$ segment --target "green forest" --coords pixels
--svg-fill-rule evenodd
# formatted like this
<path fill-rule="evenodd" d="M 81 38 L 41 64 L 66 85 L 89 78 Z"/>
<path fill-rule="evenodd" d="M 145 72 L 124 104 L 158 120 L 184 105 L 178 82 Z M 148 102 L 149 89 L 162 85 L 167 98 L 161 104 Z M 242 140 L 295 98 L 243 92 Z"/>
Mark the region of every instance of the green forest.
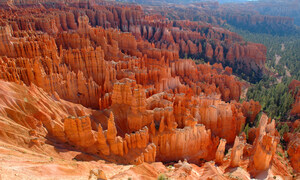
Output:
<path fill-rule="evenodd" d="M 270 71 L 270 75 L 266 75 L 262 80 L 257 83 L 252 85 L 248 90 L 247 95 L 247 100 L 253 99 L 260 102 L 263 112 L 267 113 L 269 117 L 276 119 L 277 121 L 294 120 L 289 115 L 290 110 L 294 101 L 293 95 L 289 92 L 288 87 L 292 79 L 300 80 L 300 33 L 282 36 L 267 34 L 258 33 L 254 33 L 236 28 L 231 26 L 226 25 L 226 28 L 241 35 L 244 39 L 246 41 L 264 44 L 267 48 L 267 57 L 266 68 Z"/>
<path fill-rule="evenodd" d="M 289 118 L 288 115 L 292 105 L 294 101 L 294 99 L 291 93 L 289 93 L 288 86 L 290 82 L 290 80 L 285 80 L 284 82 L 276 84 L 271 85 L 267 84 L 270 82 L 263 80 L 258 83 L 253 85 L 248 91 L 247 93 L 247 97 L 248 99 L 252 99 L 256 101 L 259 101 L 262 107 L 262 111 L 268 114 L 268 116 L 277 120 L 285 119 Z"/>
<path fill-rule="evenodd" d="M 226 28 L 242 36 L 244 39 L 246 41 L 264 44 L 267 48 L 267 59 L 266 66 L 271 72 L 278 73 L 279 76 L 287 76 L 291 75 L 291 78 L 294 79 L 300 80 L 300 70 L 299 72 L 300 66 L 300 30 L 298 33 L 294 33 L 289 35 L 281 36 L 269 34 L 259 33 L 254 33 L 247 31 L 235 28 L 232 26 L 226 25 Z M 276 62 L 276 57 L 281 57 L 279 61 Z"/>

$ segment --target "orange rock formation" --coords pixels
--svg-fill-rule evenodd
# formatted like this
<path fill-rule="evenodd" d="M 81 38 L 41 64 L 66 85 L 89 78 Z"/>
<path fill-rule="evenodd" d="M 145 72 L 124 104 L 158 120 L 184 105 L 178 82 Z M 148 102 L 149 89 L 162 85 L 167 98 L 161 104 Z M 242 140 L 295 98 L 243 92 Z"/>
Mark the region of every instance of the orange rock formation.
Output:
<path fill-rule="evenodd" d="M 228 31 L 189 21 L 167 22 L 153 21 L 150 17 L 146 18 L 140 6 L 123 7 L 113 3 L 81 3 L 74 1 L 60 3 L 55 2 L 51 9 L 45 0 L 43 8 L 20 7 L 17 1 L 13 12 L 9 10 L 1 10 L 0 45 L 0 81 L 1 119 L 5 120 L 0 127 L 0 139 L 27 148 L 28 144 L 37 152 L 45 151 L 49 145 L 82 153 L 75 158 L 89 159 L 87 157 L 99 158 L 119 164 L 142 164 L 134 169 L 147 168 L 146 162 L 151 163 L 157 161 L 168 163 L 186 160 L 177 164 L 172 176 L 176 177 L 182 173 L 195 178 L 198 172 L 206 172 L 214 174 L 226 173 L 226 168 L 237 167 L 244 167 L 254 176 L 274 165 L 272 160 L 278 141 L 274 122 L 268 124 L 268 118 L 264 115 L 255 133 L 254 145 L 247 144 L 245 136 L 240 135 L 246 121 L 253 122 L 262 107 L 255 101 L 239 103 L 242 85 L 232 74 L 233 68 L 223 66 L 225 61 L 233 66 L 238 60 L 252 65 L 236 68 L 257 71 L 262 68 L 265 60 L 264 46 L 255 44 L 239 45 L 240 37 L 235 37 Z M 196 64 L 192 59 L 179 59 L 184 54 L 211 59 L 217 59 L 221 64 Z M 215 160 L 220 167 L 214 167 L 213 163 L 206 163 L 196 174 L 191 170 L 207 160 Z M 223 153 L 232 145 L 230 156 Z M 247 172 L 236 171 L 248 178 Z M 202 28 L 207 28 L 207 33 L 200 32 Z M 216 44 L 210 43 L 209 39 L 215 39 Z M 296 154 L 292 147 L 289 152 Z M 57 152 L 50 151 L 58 157 Z M 226 57 L 224 52 L 228 50 Z"/>

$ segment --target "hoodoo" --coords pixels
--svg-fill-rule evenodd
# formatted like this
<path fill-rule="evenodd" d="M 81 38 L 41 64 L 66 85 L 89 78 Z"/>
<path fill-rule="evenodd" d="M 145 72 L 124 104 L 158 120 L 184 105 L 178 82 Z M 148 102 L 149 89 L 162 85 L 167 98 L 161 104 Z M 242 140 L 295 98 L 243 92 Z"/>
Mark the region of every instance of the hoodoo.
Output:
<path fill-rule="evenodd" d="M 77 1 L 36 0 L 34 1 L 4 1 L 0 4 L 0 156 L 3 161 L 0 165 L 0 174 L 6 179 L 36 179 L 40 178 L 67 179 L 82 179 L 95 176 L 110 179 L 155 179 L 163 176 L 178 179 L 234 179 L 239 176 L 246 180 L 265 174 L 269 179 L 274 176 L 284 179 L 292 179 L 291 169 L 299 173 L 299 133 L 286 133 L 287 152 L 290 160 L 277 154 L 284 148 L 279 146 L 281 138 L 274 121 L 261 111 L 262 105 L 257 101 L 243 98 L 244 90 L 250 86 L 247 82 L 239 80 L 238 73 L 242 72 L 254 82 L 269 71 L 265 68 L 267 48 L 263 45 L 244 41 L 239 35 L 214 25 L 200 21 L 168 19 L 146 6 L 99 0 Z M 299 116 L 299 80 L 290 83 L 290 91 L 295 92 L 295 100 L 291 113 L 294 117 Z M 207 63 L 199 62 L 203 58 Z"/>

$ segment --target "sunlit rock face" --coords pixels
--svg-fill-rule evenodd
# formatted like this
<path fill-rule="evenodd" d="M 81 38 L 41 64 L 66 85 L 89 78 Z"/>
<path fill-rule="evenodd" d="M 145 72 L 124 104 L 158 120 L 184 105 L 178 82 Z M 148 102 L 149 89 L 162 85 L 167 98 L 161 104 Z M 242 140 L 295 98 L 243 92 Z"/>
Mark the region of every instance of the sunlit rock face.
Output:
<path fill-rule="evenodd" d="M 291 163 L 294 169 L 298 172 L 300 172 L 299 166 L 300 164 L 299 165 L 300 152 L 299 154 L 300 145 L 299 141 L 300 135 L 299 133 L 297 133 L 291 137 L 288 147 L 288 151 L 287 151 L 289 155 L 291 158 Z"/>
<path fill-rule="evenodd" d="M 285 133 L 284 135 L 284 139 L 287 143 L 287 152 L 290 158 L 291 164 L 294 169 L 296 172 L 300 172 L 299 165 L 299 160 L 298 162 L 299 157 L 299 153 L 300 143 L 299 144 L 300 133 L 296 130 L 299 129 L 300 123 L 300 119 L 299 119 L 295 121 L 290 128 L 291 128 L 291 133 Z M 292 133 L 293 132 L 295 133 Z"/>
<path fill-rule="evenodd" d="M 264 46 L 256 44 L 240 45 L 241 38 L 221 28 L 216 29 L 209 26 L 188 21 L 168 22 L 154 20 L 146 16 L 140 6 L 99 3 L 95 2 L 81 3 L 74 1 L 60 3 L 56 1 L 50 9 L 47 1 L 40 3 L 44 7 L 30 5 L 36 1 L 23 8 L 16 2 L 14 12 L 7 10 L 0 11 L 1 18 L 0 37 L 0 109 L 0 117 L 3 122 L 0 128 L 0 140 L 47 155 L 61 156 L 63 153 L 54 148 L 58 147 L 67 151 L 74 151 L 82 153 L 81 159 L 88 161 L 90 157 L 101 159 L 117 164 L 135 164 L 142 168 L 154 168 L 145 164 L 154 162 L 173 163 L 179 161 L 173 175 L 177 177 L 180 172 L 197 179 L 204 172 L 219 177 L 227 173 L 227 168 L 245 167 L 246 171 L 236 171 L 246 177 L 253 176 L 272 167 L 278 140 L 274 122 L 268 122 L 266 115 L 262 118 L 259 127 L 253 130 L 253 144 L 248 144 L 245 136 L 240 133 L 247 122 L 253 122 L 261 108 L 258 102 L 251 101 L 239 102 L 244 84 L 232 75 L 233 69 L 229 67 L 223 67 L 225 61 L 230 65 L 239 60 L 252 65 L 238 68 L 255 72 L 263 66 L 265 59 Z M 192 59 L 179 59 L 184 54 L 218 60 L 220 64 L 196 64 Z M 289 152 L 293 158 L 297 158 L 294 145 Z M 208 28 L 208 35 L 195 29 Z M 209 43 L 208 38 L 214 38 L 217 44 Z M 215 167 L 213 162 L 205 162 L 213 160 L 220 167 Z M 291 165 L 296 166 L 297 162 L 293 160 Z M 226 45 L 221 37 L 226 37 Z M 197 174 L 190 169 L 197 169 Z M 230 154 L 225 154 L 229 148 Z"/>

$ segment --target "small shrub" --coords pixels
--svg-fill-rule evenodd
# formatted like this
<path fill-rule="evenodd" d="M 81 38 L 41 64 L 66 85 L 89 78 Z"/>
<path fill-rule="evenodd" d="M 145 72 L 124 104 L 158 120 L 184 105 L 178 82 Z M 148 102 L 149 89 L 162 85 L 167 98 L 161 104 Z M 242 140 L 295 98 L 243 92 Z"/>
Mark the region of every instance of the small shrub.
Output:
<path fill-rule="evenodd" d="M 277 153 L 280 157 L 284 157 L 283 156 L 281 152 L 277 152 Z"/>
<path fill-rule="evenodd" d="M 160 180 L 167 180 L 168 179 L 165 174 L 164 175 L 163 173 L 159 175 L 157 179 Z"/>
<path fill-rule="evenodd" d="M 247 140 L 248 138 L 248 134 L 250 129 L 249 124 L 248 122 L 243 131 L 245 133 L 246 137 Z"/>
<path fill-rule="evenodd" d="M 284 154 L 287 159 L 289 157 L 287 151 L 285 151 Z"/>
<path fill-rule="evenodd" d="M 281 137 L 286 133 L 289 132 L 289 127 L 286 122 L 285 124 L 284 122 L 284 125 L 278 127 L 279 133 Z"/>

